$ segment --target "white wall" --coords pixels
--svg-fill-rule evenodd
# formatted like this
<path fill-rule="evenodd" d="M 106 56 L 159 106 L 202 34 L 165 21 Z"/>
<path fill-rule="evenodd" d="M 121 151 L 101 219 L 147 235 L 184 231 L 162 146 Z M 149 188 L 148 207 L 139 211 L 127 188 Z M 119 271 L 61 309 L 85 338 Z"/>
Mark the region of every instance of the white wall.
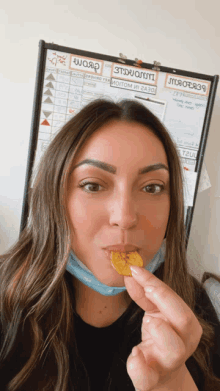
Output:
<path fill-rule="evenodd" d="M 35 2 L 25 0 L 15 1 L 3 0 L 0 6 L 0 34 L 1 40 L 0 53 L 0 105 L 1 111 L 0 134 L 0 255 L 18 239 L 25 180 L 37 60 L 39 40 L 89 51 L 115 56 L 121 52 L 131 59 L 139 58 L 148 63 L 159 61 L 162 65 L 211 75 L 220 74 L 220 42 L 219 5 L 217 0 L 187 0 L 183 2 L 171 0 L 113 0 L 109 1 L 73 0 L 39 0 Z M 212 187 L 198 194 L 188 248 L 188 259 L 192 273 L 200 278 L 204 270 L 220 274 L 220 197 L 220 157 L 220 135 L 219 131 L 220 111 L 220 85 L 219 85 L 206 149 L 205 162 Z"/>

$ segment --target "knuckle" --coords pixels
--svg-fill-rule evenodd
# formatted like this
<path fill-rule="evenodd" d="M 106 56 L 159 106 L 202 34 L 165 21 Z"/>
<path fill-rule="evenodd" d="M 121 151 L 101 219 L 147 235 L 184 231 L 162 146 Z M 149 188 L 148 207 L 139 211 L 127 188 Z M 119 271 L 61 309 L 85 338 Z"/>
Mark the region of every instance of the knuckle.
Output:
<path fill-rule="evenodd" d="M 178 348 L 179 349 L 172 349 L 172 351 L 170 351 L 169 364 L 173 368 L 178 366 L 182 364 L 183 360 L 185 360 L 186 356 L 186 349 L 184 345 L 185 344 L 181 344 Z"/>
<path fill-rule="evenodd" d="M 170 288 L 167 286 L 158 286 L 156 289 L 156 291 L 157 297 L 162 299 L 165 300 L 171 295 Z"/>
<path fill-rule="evenodd" d="M 152 319 L 154 323 L 154 327 L 159 328 L 164 324 L 165 320 L 160 317 L 151 317 L 154 319 Z"/>
<path fill-rule="evenodd" d="M 199 325 L 198 326 L 198 332 L 199 340 L 200 340 L 203 334 L 203 329 L 200 323 L 199 322 L 198 320 Z"/>
<path fill-rule="evenodd" d="M 146 282 L 145 286 L 151 285 L 154 286 L 155 284 L 155 277 L 152 273 L 152 275 L 150 275 Z"/>
<path fill-rule="evenodd" d="M 179 347 L 179 352 L 178 350 L 177 358 L 175 359 L 180 360 L 181 363 L 182 361 L 186 356 L 187 352 L 186 345 L 185 347 L 184 343 L 181 343 Z"/>
<path fill-rule="evenodd" d="M 193 353 L 197 348 L 201 340 L 201 338 L 203 334 L 203 329 L 201 325 L 199 324 L 195 332 L 194 337 L 195 338 L 191 338 L 191 347 Z"/>
<path fill-rule="evenodd" d="M 194 321 L 194 317 L 193 315 L 194 315 L 191 310 L 187 312 L 186 312 L 182 318 L 181 321 L 182 328 L 185 329 L 189 330 L 192 326 Z"/>

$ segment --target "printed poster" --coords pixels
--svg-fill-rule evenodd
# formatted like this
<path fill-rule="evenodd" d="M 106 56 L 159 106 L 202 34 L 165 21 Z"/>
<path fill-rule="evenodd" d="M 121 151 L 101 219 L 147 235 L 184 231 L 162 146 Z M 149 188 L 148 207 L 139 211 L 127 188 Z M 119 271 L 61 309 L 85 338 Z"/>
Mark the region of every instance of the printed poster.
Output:
<path fill-rule="evenodd" d="M 34 171 L 47 147 L 57 133 L 70 118 L 75 115 L 88 103 L 99 98 L 110 99 L 116 102 L 125 99 L 137 100 L 151 110 L 165 125 L 177 147 L 185 174 L 185 206 L 192 206 L 197 175 L 195 171 L 196 161 L 200 143 L 210 87 L 210 82 L 138 67 L 101 60 L 78 55 L 51 50 L 47 50 L 47 54 L 43 88 L 38 139 L 34 165 Z"/>

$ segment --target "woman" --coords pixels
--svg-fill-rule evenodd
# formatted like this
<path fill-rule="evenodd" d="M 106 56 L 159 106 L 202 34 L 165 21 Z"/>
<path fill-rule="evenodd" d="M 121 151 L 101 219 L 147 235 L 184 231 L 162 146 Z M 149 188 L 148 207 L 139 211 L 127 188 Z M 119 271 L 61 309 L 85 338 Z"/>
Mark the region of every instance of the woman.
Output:
<path fill-rule="evenodd" d="M 124 101 L 118 104 L 101 100 L 90 103 L 65 125 L 50 144 L 41 162 L 29 199 L 29 216 L 27 224 L 16 244 L 5 254 L 1 256 L 1 365 L 0 369 L 1 389 L 18 390 L 53 390 L 58 391 L 81 390 L 178 390 L 209 390 L 220 389 L 220 380 L 217 376 L 220 358 L 215 344 L 220 344 L 220 326 L 214 309 L 207 295 L 199 282 L 189 274 L 186 261 L 183 192 L 181 166 L 175 146 L 163 125 L 149 110 L 136 102 Z M 132 277 L 120 275 L 111 265 L 111 250 L 128 251 L 138 251 L 143 260 L 143 268 L 133 268 Z M 166 239 L 165 261 L 153 274 L 149 272 L 149 266 Z M 150 286 L 154 288 L 153 292 L 146 291 Z M 148 314 L 151 320 L 147 323 Z"/>

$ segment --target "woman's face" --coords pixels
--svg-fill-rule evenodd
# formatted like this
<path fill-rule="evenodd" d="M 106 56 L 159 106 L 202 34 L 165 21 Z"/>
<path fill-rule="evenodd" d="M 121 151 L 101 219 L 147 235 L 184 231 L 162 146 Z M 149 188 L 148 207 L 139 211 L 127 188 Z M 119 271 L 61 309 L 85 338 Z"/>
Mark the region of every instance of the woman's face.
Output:
<path fill-rule="evenodd" d="M 141 124 L 113 121 L 96 131 L 86 142 L 74 162 L 74 167 L 85 160 L 89 159 L 102 162 L 102 168 L 88 163 L 82 164 L 73 170 L 69 180 L 67 205 L 72 227 L 72 248 L 76 255 L 92 272 L 99 281 L 110 286 L 124 286 L 124 277 L 116 272 L 111 265 L 111 261 L 104 248 L 108 246 L 119 244 L 131 244 L 140 248 L 139 252 L 145 265 L 149 263 L 161 247 L 166 231 L 170 209 L 169 176 L 167 157 L 162 143 L 150 130 Z M 145 167 L 163 163 L 167 168 L 150 171 L 140 174 L 139 171 Z M 110 164 L 110 170 L 103 169 Z"/>

